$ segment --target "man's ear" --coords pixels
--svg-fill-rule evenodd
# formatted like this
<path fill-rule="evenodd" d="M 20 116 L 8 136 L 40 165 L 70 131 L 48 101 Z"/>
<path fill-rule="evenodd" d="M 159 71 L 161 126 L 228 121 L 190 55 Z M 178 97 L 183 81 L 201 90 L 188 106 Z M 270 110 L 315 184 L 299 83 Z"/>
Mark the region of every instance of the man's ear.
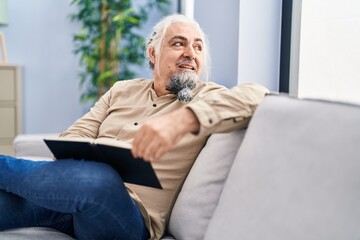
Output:
<path fill-rule="evenodd" d="M 155 49 L 153 48 L 149 48 L 148 51 L 149 59 L 151 63 L 155 65 Z"/>

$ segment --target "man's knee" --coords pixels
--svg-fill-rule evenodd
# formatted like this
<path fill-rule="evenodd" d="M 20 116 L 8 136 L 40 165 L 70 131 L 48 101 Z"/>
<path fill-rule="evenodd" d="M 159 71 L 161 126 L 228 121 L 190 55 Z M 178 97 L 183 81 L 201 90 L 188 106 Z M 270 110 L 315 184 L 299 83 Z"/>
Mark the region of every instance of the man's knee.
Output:
<path fill-rule="evenodd" d="M 119 174 L 110 166 L 106 164 L 102 163 L 87 161 L 79 161 L 79 163 L 74 165 L 69 169 L 67 174 L 68 176 L 66 180 L 68 187 L 73 188 L 81 192 L 86 195 L 94 197 L 99 196 L 107 195 L 114 191 L 114 189 L 123 188 L 124 186 L 123 182 Z M 67 160 L 62 161 L 66 162 Z"/>

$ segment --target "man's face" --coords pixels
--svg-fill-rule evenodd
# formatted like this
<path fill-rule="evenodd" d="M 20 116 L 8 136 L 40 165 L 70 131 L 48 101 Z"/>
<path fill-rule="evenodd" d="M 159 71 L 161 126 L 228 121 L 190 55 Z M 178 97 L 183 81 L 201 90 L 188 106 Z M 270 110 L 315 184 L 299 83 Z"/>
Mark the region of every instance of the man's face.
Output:
<path fill-rule="evenodd" d="M 156 55 L 155 52 L 150 50 L 150 59 L 154 65 L 154 80 L 155 88 L 160 87 L 165 90 L 171 76 L 182 71 L 187 71 L 200 76 L 203 64 L 203 40 L 199 31 L 194 27 L 190 25 L 178 23 L 170 25 L 165 35 L 163 47 L 161 45 L 160 56 Z"/>

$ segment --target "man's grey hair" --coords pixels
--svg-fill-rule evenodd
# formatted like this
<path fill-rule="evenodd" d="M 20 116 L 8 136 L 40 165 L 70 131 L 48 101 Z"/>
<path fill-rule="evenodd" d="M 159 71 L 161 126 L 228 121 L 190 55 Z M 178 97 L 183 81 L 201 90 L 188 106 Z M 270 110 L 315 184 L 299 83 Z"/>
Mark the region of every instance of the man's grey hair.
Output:
<path fill-rule="evenodd" d="M 149 52 L 149 48 L 154 48 L 155 54 L 160 57 L 162 48 L 167 30 L 169 26 L 175 23 L 179 23 L 186 24 L 193 26 L 200 32 L 203 43 L 203 50 L 204 58 L 203 73 L 206 81 L 210 76 L 210 67 L 211 63 L 209 51 L 209 45 L 207 37 L 203 31 L 200 26 L 196 21 L 186 17 L 186 16 L 179 14 L 174 14 L 163 18 L 163 19 L 154 26 L 152 31 L 148 37 L 147 41 L 146 50 L 146 55 L 149 61 L 149 65 L 152 70 L 154 69 L 154 64 L 150 61 Z M 159 61 L 159 58 L 156 59 Z"/>

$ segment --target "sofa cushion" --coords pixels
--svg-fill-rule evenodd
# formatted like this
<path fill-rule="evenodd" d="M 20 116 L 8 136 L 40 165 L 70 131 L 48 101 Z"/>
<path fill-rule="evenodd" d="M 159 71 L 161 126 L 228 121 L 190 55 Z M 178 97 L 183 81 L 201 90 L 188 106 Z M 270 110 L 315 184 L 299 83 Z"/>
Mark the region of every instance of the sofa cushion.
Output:
<path fill-rule="evenodd" d="M 360 146 L 360 106 L 322 101 L 293 99 L 285 96 L 268 96 L 258 108 L 249 125 L 247 133 L 224 186 L 223 192 L 205 235 L 205 240 L 232 239 L 254 240 L 273 239 L 281 240 L 314 239 L 318 240 L 341 239 L 360 239 Z"/>
<path fill-rule="evenodd" d="M 184 239 L 189 240 L 203 239 L 209 221 L 218 202 L 219 197 L 222 191 L 223 185 L 245 133 L 245 129 L 228 133 L 214 134 L 208 139 L 207 143 L 198 156 L 185 182 L 172 211 L 169 226 L 169 232 L 179 240 Z"/>
<path fill-rule="evenodd" d="M 14 148 L 15 157 L 27 159 L 32 160 L 50 160 L 54 157 L 50 151 L 46 145 L 43 139 L 46 138 L 50 138 L 58 136 L 60 134 L 54 133 L 50 134 L 23 134 L 17 135 L 15 139 L 14 140 L 13 148 Z"/>
<path fill-rule="evenodd" d="M 28 228 L 23 228 L 8 230 L 0 232 L 0 239 L 9 240 L 73 240 L 75 239 L 71 237 L 54 229 L 42 227 L 30 227 Z"/>

